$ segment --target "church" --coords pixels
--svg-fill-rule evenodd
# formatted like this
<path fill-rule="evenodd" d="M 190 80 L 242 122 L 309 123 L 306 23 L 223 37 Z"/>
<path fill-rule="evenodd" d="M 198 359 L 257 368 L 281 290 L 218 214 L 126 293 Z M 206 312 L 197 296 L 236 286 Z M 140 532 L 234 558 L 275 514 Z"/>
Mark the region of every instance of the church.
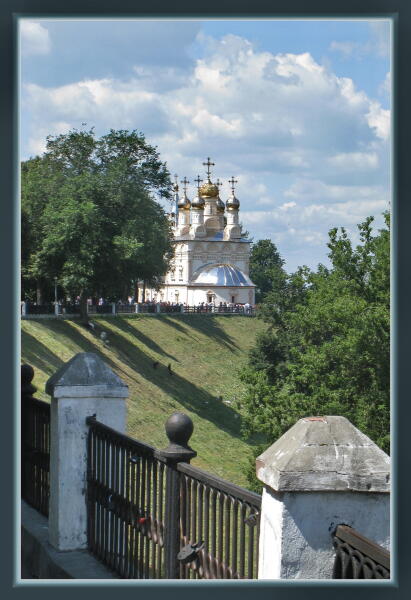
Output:
<path fill-rule="evenodd" d="M 217 306 L 221 303 L 232 304 L 255 304 L 255 286 L 249 277 L 249 260 L 251 240 L 242 237 L 239 215 L 240 203 L 234 192 L 236 180 L 232 177 L 229 181 L 231 188 L 231 195 L 225 203 L 220 199 L 219 188 L 222 184 L 217 179 L 215 184 L 211 179 L 211 167 L 215 165 L 208 159 L 203 165 L 207 167 L 207 181 L 201 185 L 202 181 L 198 175 L 196 180 L 197 188 L 196 196 L 190 200 L 187 194 L 187 186 L 189 182 L 186 177 L 182 180 L 183 190 L 180 196 L 176 175 L 173 204 L 174 211 L 172 216 L 175 251 L 171 267 L 157 291 L 152 290 L 151 294 L 152 300 L 196 306 L 200 303 L 212 303 Z"/>

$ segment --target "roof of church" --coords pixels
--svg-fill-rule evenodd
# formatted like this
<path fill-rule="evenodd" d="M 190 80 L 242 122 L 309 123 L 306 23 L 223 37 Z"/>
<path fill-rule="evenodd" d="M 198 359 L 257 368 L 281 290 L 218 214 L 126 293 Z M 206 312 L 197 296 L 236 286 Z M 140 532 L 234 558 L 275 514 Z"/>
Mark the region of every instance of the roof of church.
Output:
<path fill-rule="evenodd" d="M 186 234 L 181 236 L 175 236 L 174 241 L 184 241 L 188 240 L 197 242 L 200 241 L 210 242 L 211 241 L 223 241 L 236 242 L 234 243 L 240 242 L 251 243 L 251 240 L 246 238 L 241 238 L 226 240 L 223 239 L 223 231 L 217 231 L 213 236 L 209 236 L 202 238 L 193 238 L 190 234 Z"/>
<path fill-rule="evenodd" d="M 237 267 L 227 264 L 222 264 L 208 263 L 195 271 L 191 279 L 190 284 L 213 286 L 233 286 L 237 287 L 250 286 L 255 287 L 250 278 L 246 275 Z"/>

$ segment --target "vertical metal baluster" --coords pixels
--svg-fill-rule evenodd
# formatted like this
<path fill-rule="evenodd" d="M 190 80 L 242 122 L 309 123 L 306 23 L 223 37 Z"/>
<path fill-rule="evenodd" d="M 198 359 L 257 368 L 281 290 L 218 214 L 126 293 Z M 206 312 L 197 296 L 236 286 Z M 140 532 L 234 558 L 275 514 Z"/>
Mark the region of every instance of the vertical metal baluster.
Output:
<path fill-rule="evenodd" d="M 231 500 L 230 496 L 225 496 L 224 507 L 224 563 L 225 564 L 224 571 L 224 577 L 228 578 L 230 566 L 230 536 L 231 532 L 230 528 L 231 508 Z"/>
<path fill-rule="evenodd" d="M 125 572 L 125 559 L 126 553 L 124 545 L 124 539 L 125 517 L 124 509 L 125 503 L 124 468 L 125 454 L 125 450 L 122 443 L 119 447 L 119 485 L 118 492 L 121 497 L 120 504 L 120 509 L 118 518 L 119 522 L 119 569 L 121 575 L 124 576 Z"/>
<path fill-rule="evenodd" d="M 209 559 L 210 545 L 210 488 L 207 484 L 205 487 L 204 502 L 205 500 L 204 513 L 204 536 L 205 548 L 204 573 L 203 577 L 209 578 L 210 572 L 210 563 Z"/>
<path fill-rule="evenodd" d="M 218 564 L 218 577 L 223 579 L 224 567 L 223 561 L 224 559 L 223 550 L 224 544 L 224 540 L 223 531 L 224 523 L 223 519 L 224 515 L 224 498 L 225 496 L 223 492 L 219 491 L 218 494 L 218 531 L 219 535 L 218 540 L 218 548 L 217 552 Z"/>
<path fill-rule="evenodd" d="M 203 540 L 203 523 L 204 515 L 203 517 L 204 491 L 204 484 L 200 483 L 198 491 L 198 541 Z M 200 578 L 200 570 L 202 566 L 201 563 L 201 558 L 198 562 L 197 577 Z"/>
<path fill-rule="evenodd" d="M 145 509 L 144 502 L 145 502 L 146 476 L 146 458 L 144 457 L 141 462 L 140 487 L 140 503 L 139 501 L 140 516 L 142 515 L 141 511 Z M 142 532 L 142 527 L 139 526 L 139 535 L 138 533 L 140 548 L 140 566 L 141 578 L 144 578 L 145 571 L 144 568 L 144 536 Z"/>
<path fill-rule="evenodd" d="M 216 553 L 217 543 L 217 489 L 211 488 L 212 499 L 211 510 L 211 556 L 213 557 L 212 564 L 212 570 L 213 578 L 216 578 L 218 574 L 216 567 L 216 563 L 217 557 Z"/>
<path fill-rule="evenodd" d="M 160 472 L 159 485 L 159 529 L 160 541 L 159 545 L 160 549 L 159 561 L 160 567 L 160 576 L 164 575 L 164 552 L 163 548 L 164 544 L 164 483 L 164 475 L 165 467 L 164 463 L 160 462 L 159 465 Z"/>
<path fill-rule="evenodd" d="M 136 477 L 135 481 L 136 489 L 136 495 L 135 499 L 136 509 L 135 536 L 135 560 L 137 571 L 137 578 L 142 578 L 141 568 L 140 545 L 140 538 L 139 525 L 138 521 L 140 514 L 139 512 L 141 504 L 141 477 L 143 458 L 140 456 L 136 464 Z"/>
<path fill-rule="evenodd" d="M 137 564 L 138 557 L 137 552 L 136 543 L 137 533 L 136 529 L 137 525 L 136 520 L 136 512 L 135 508 L 137 504 L 138 500 L 137 501 L 138 496 L 136 478 L 136 471 L 137 467 L 134 462 L 130 464 L 131 476 L 131 502 L 132 506 L 131 517 L 132 526 L 131 533 L 131 537 L 130 544 L 131 542 L 130 562 L 131 572 L 130 577 L 134 579 L 138 577 Z"/>
<path fill-rule="evenodd" d="M 157 567 L 157 560 L 158 538 L 157 525 L 158 521 L 157 508 L 157 462 L 153 459 L 152 466 L 152 496 L 151 515 L 150 525 L 152 538 L 151 542 L 152 546 L 152 568 L 153 578 L 158 578 Z"/>
<path fill-rule="evenodd" d="M 124 478 L 124 494 L 125 498 L 124 521 L 125 521 L 124 528 L 124 574 L 125 578 L 129 578 L 130 574 L 130 539 L 131 519 L 130 508 L 131 504 L 130 489 L 130 469 L 131 465 L 130 462 L 131 452 L 129 446 L 127 445 L 124 450 L 123 466 Z"/>
<path fill-rule="evenodd" d="M 250 525 L 252 526 L 248 526 L 248 577 L 250 580 L 253 576 L 253 569 L 254 539 L 254 526 Z M 253 508 L 249 506 L 249 514 L 253 513 Z"/>
<path fill-rule="evenodd" d="M 151 476 L 152 462 L 151 458 L 147 458 L 146 465 L 147 472 L 146 477 L 146 501 L 145 503 L 146 511 L 144 516 L 150 518 L 151 516 Z M 149 523 L 147 520 L 144 524 L 145 538 L 145 558 L 146 578 L 150 578 L 150 549 L 152 541 L 150 539 Z"/>
<path fill-rule="evenodd" d="M 107 564 L 110 564 L 109 549 L 109 543 L 110 539 L 109 532 L 109 511 L 104 507 L 104 520 L 105 524 L 104 531 L 104 553 Z M 105 434 L 104 438 L 105 450 L 105 486 L 109 488 L 110 482 L 109 472 L 110 466 L 110 461 L 109 463 L 110 456 L 109 441 L 107 436 Z"/>
<path fill-rule="evenodd" d="M 232 559 L 233 577 L 235 577 L 238 571 L 237 560 L 238 528 L 238 500 L 234 498 L 233 507 L 233 522 L 232 545 Z"/>
<path fill-rule="evenodd" d="M 243 503 L 241 503 L 240 514 L 240 560 L 239 573 L 241 578 L 245 578 L 245 525 L 244 521 L 246 513 L 246 505 Z"/>

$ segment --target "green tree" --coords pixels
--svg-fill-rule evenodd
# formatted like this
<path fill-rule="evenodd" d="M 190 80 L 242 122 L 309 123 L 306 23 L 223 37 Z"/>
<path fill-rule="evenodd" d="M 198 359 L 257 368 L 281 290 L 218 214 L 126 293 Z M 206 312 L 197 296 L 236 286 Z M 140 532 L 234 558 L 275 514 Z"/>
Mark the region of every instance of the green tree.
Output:
<path fill-rule="evenodd" d="M 57 276 L 60 285 L 72 296 L 80 295 L 83 317 L 86 311 L 86 298 L 92 294 L 103 295 L 108 298 L 123 297 L 131 291 L 137 279 L 152 280 L 166 272 L 172 253 L 170 225 L 163 209 L 153 198 L 153 191 L 166 198 L 170 193 L 171 184 L 166 166 L 159 159 L 157 151 L 146 142 L 144 136 L 135 132 L 113 131 L 97 140 L 93 130 L 85 132 L 73 130 L 67 134 L 47 138 L 47 149 L 43 157 L 37 157 L 22 164 L 22 230 L 23 238 L 22 273 L 25 286 L 36 279 L 38 287 Z"/>
<path fill-rule="evenodd" d="M 315 273 L 304 268 L 288 278 L 285 288 L 289 290 L 282 304 L 269 303 L 269 294 L 263 306 L 263 316 L 269 328 L 259 339 L 250 356 L 249 365 L 243 376 L 249 387 L 244 407 L 244 432 L 248 434 L 258 432 L 266 437 L 267 445 L 276 440 L 300 418 L 312 415 L 343 415 L 388 453 L 390 444 L 389 431 L 390 416 L 389 405 L 390 376 L 389 365 L 390 338 L 389 259 L 389 215 L 385 214 L 386 227 L 373 236 L 371 217 L 359 226 L 360 244 L 354 248 L 345 230 L 331 229 L 328 243 L 331 269 L 320 265 Z M 250 476 L 254 486 L 256 479 Z"/>
<path fill-rule="evenodd" d="M 279 298 L 283 291 L 286 279 L 286 274 L 283 268 L 284 262 L 279 253 L 274 243 L 268 239 L 258 241 L 253 245 L 250 257 L 250 265 L 249 270 L 251 279 L 256 286 L 256 302 L 259 303 L 271 292 L 271 302 L 273 302 L 276 294 Z"/>

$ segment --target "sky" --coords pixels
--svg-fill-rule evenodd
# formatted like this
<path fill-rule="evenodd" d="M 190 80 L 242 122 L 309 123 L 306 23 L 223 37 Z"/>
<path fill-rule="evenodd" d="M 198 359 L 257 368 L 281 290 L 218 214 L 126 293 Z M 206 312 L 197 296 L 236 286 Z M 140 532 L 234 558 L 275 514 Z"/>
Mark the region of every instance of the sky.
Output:
<path fill-rule="evenodd" d="M 207 177 L 203 163 L 209 156 L 214 163 L 211 178 L 223 182 L 220 195 L 224 201 L 230 196 L 229 180 L 233 175 L 238 182 L 235 192 L 240 202 L 240 220 L 254 241 L 272 239 L 291 273 L 304 264 L 315 270 L 319 263 L 328 265 L 328 231 L 335 227 L 345 227 L 354 243 L 359 242 L 357 225 L 372 214 L 377 229 L 383 225 L 382 213 L 391 206 L 390 160 L 391 52 L 390 20 L 114 20 L 20 19 L 20 152 L 22 161 L 45 152 L 46 136 L 94 127 L 98 137 L 113 129 L 141 130 L 150 144 L 155 145 L 172 175 L 189 179 L 188 197 L 195 196 L 194 177 Z"/>

